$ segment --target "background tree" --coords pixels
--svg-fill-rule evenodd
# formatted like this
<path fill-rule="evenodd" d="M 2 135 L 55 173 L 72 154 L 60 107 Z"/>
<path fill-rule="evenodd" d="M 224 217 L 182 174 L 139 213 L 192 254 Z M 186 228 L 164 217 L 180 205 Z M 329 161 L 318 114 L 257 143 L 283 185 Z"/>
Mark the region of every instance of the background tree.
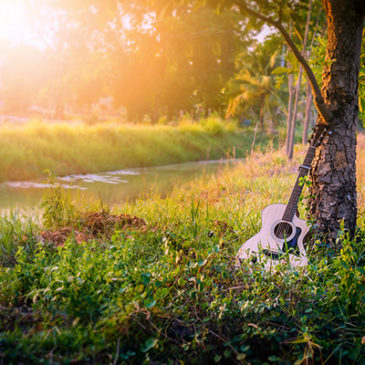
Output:
<path fill-rule="evenodd" d="M 222 112 L 227 99 L 221 92 L 234 70 L 234 60 L 239 47 L 247 47 L 247 34 L 251 35 L 266 23 L 275 28 L 283 37 L 306 74 L 311 86 L 314 104 L 318 112 L 318 122 L 329 126 L 331 131 L 321 147 L 312 167 L 311 212 L 321 233 L 334 239 L 343 219 L 345 229 L 355 232 L 357 211 L 356 198 L 356 132 L 359 125 L 359 101 L 358 84 L 361 44 L 364 21 L 365 3 L 361 0 L 322 0 L 326 16 L 328 37 L 322 75 L 320 83 L 302 53 L 300 38 L 296 40 L 295 32 L 301 34 L 304 26 L 303 15 L 308 5 L 308 0 L 275 1 L 261 0 L 192 0 L 167 2 L 158 0 L 128 1 L 74 0 L 43 0 L 51 7 L 60 27 L 54 31 L 55 39 L 51 45 L 56 49 L 53 60 L 41 60 L 38 67 L 50 71 L 51 79 L 55 80 L 54 93 L 56 113 L 61 115 L 65 103 L 71 104 L 79 91 L 80 98 L 91 102 L 108 93 L 114 96 L 116 102 L 127 106 L 131 115 L 140 118 L 144 114 L 150 114 L 155 121 L 159 114 L 168 112 L 171 118 L 183 112 L 193 112 L 194 105 L 201 104 L 206 113 L 211 109 Z M 90 80 L 82 80 L 82 69 L 92 68 L 98 58 L 106 61 L 101 72 L 102 77 L 95 75 L 94 87 L 87 87 L 90 91 L 83 93 L 73 85 L 80 83 L 84 85 L 84 92 Z M 196 10 L 196 5 L 207 4 L 220 11 L 220 16 L 203 8 Z M 293 37 L 288 33 L 289 23 L 293 23 Z M 44 78 L 34 83 L 40 91 Z M 315 1 L 312 9 L 318 12 L 319 2 Z M 23 99 L 33 100 L 31 91 Z M 361 110 L 363 110 L 362 95 L 360 91 Z M 63 38 L 64 32 L 68 33 L 67 39 Z"/>
<path fill-rule="evenodd" d="M 268 22 L 277 28 L 282 34 L 306 72 L 310 81 L 319 115 L 317 123 L 326 123 L 332 132 L 326 138 L 312 167 L 312 183 L 311 192 L 313 197 L 310 204 L 311 212 L 322 235 L 334 239 L 340 227 L 340 221 L 344 221 L 344 227 L 351 232 L 355 232 L 357 211 L 356 196 L 356 133 L 358 122 L 358 81 L 360 58 L 360 52 L 365 8 L 365 4 L 360 1 L 343 1 L 325 0 L 323 3 L 326 14 L 328 29 L 328 39 L 325 63 L 322 76 L 322 90 L 320 90 L 312 71 L 307 63 L 291 40 L 283 25 L 284 8 L 280 4 L 275 14 L 274 6 L 266 8 L 260 7 L 260 12 L 256 12 L 245 2 L 237 1 L 243 12 Z"/>
<path fill-rule="evenodd" d="M 160 20 L 155 19 L 150 28 L 137 31 L 135 27 L 128 34 L 128 39 L 136 39 L 136 48 L 128 50 L 124 55 L 116 46 L 115 51 L 120 53 L 120 60 L 124 67 L 117 67 L 117 76 L 113 85 L 119 103 L 124 104 L 128 110 L 133 110 L 133 102 L 138 103 L 138 110 L 144 105 L 146 109 L 142 112 L 154 116 L 166 113 L 169 119 L 178 116 L 181 112 L 194 113 L 194 107 L 199 104 L 207 114 L 210 109 L 222 112 L 225 108 L 225 96 L 220 92 L 234 71 L 234 58 L 242 42 L 235 30 L 239 23 L 236 17 L 229 12 L 224 13 L 219 16 L 204 8 L 194 13 L 185 8 L 177 8 Z M 128 96 L 125 92 L 124 84 L 129 86 Z"/>
<path fill-rule="evenodd" d="M 328 41 L 326 51 L 326 61 L 324 65 L 322 77 L 322 88 L 320 88 L 309 65 L 290 37 L 287 29 L 290 19 L 294 17 L 298 6 L 302 6 L 303 2 L 265 1 L 251 1 L 239 0 L 223 1 L 211 1 L 211 4 L 225 7 L 238 6 L 242 13 L 272 25 L 281 33 L 306 73 L 311 85 L 315 104 L 318 111 L 318 122 L 328 125 L 331 131 L 322 145 L 312 167 L 312 181 L 310 209 L 320 233 L 332 240 L 336 237 L 342 220 L 346 229 L 353 233 L 356 227 L 357 208 L 356 197 L 356 132 L 358 124 L 358 79 L 360 64 L 360 53 L 365 11 L 365 2 L 358 0 L 353 1 L 341 0 L 324 0 L 323 5 L 328 26 Z"/>
<path fill-rule="evenodd" d="M 269 131 L 273 132 L 276 114 L 276 109 L 282 109 L 285 93 L 276 87 L 276 83 L 275 76 L 271 73 L 278 66 L 280 61 L 279 52 L 282 47 L 282 41 L 276 37 L 273 37 L 265 42 L 256 44 L 251 50 L 243 51 L 237 56 L 236 63 L 236 67 L 239 71 L 233 78 L 229 86 L 227 91 L 232 97 L 228 106 L 227 115 L 243 115 L 247 119 L 249 114 L 254 114 L 261 129 L 263 131 L 265 115 L 269 117 Z"/>
<path fill-rule="evenodd" d="M 299 97 L 300 97 L 300 89 L 302 77 L 302 73 L 303 69 L 300 65 L 298 76 L 296 88 L 295 93 L 295 98 L 292 118 L 290 122 L 290 133 L 287 137 L 288 144 L 287 145 L 287 149 L 288 159 L 292 159 L 293 155 L 293 151 L 294 145 L 296 121 L 297 117 Z M 304 34 L 302 42 L 302 56 L 305 57 L 306 55 L 306 49 L 308 36 L 309 28 L 312 12 L 312 0 L 309 0 L 308 6 L 308 10 L 306 16 Z"/>

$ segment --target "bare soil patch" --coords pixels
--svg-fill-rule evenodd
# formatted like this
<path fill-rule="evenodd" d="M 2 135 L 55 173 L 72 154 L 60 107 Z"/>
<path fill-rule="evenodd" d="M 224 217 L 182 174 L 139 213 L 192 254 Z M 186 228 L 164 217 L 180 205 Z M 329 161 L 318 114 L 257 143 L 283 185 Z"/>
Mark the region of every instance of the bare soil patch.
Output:
<path fill-rule="evenodd" d="M 56 246 L 63 246 L 67 239 L 73 236 L 77 243 L 88 242 L 89 240 L 103 238 L 110 238 L 117 229 L 128 231 L 147 231 L 148 229 L 147 223 L 141 218 L 127 214 L 115 215 L 105 211 L 101 212 L 91 212 L 83 213 L 77 225 L 78 229 L 74 226 L 57 227 L 55 230 L 45 230 L 40 233 L 41 239 L 45 242 L 52 243 Z"/>

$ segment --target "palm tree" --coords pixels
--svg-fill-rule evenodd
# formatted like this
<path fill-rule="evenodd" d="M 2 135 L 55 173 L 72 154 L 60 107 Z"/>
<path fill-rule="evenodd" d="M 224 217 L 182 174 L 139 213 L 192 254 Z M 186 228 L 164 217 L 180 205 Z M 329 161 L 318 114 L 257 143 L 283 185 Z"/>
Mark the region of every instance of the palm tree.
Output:
<path fill-rule="evenodd" d="M 271 41 L 256 45 L 256 48 L 248 53 L 241 53 L 238 57 L 237 62 L 240 72 L 231 81 L 229 89 L 231 97 L 227 111 L 227 116 L 247 114 L 252 112 L 258 116 L 258 123 L 261 129 L 263 129 L 266 116 L 270 116 L 270 123 L 269 127 L 272 132 L 274 125 L 275 113 L 280 106 L 283 105 L 282 98 L 282 94 L 276 86 L 275 77 L 270 73 L 276 68 L 278 59 L 277 42 L 269 42 Z M 276 43 L 276 51 L 273 51 L 273 47 Z"/>

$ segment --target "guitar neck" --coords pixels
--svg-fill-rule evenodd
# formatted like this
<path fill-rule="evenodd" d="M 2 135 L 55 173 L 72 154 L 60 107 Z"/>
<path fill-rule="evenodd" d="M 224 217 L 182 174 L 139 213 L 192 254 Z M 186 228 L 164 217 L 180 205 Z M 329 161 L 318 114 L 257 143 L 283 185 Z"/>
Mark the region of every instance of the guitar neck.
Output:
<path fill-rule="evenodd" d="M 305 157 L 303 164 L 299 166 L 299 171 L 297 179 L 295 185 L 293 189 L 288 203 L 282 219 L 290 222 L 292 221 L 296 212 L 298 204 L 303 188 L 303 184 L 301 184 L 301 178 L 305 177 L 309 172 L 311 164 L 315 155 L 316 147 L 310 146 Z"/>

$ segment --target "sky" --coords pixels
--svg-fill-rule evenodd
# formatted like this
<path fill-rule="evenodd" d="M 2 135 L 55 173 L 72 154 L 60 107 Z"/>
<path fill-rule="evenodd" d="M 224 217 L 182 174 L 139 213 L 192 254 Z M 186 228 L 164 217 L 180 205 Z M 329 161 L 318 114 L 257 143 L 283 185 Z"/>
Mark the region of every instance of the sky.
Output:
<path fill-rule="evenodd" d="M 0 0 L 0 40 L 4 40 L 11 43 L 12 45 L 25 44 L 35 46 L 41 49 L 45 49 L 49 44 L 50 39 L 47 39 L 47 35 L 44 30 L 41 33 L 41 29 L 50 29 L 51 21 L 49 16 L 43 12 L 43 15 L 37 4 L 41 0 Z M 47 19 L 50 21 L 45 21 Z"/>
<path fill-rule="evenodd" d="M 42 49 L 46 48 L 49 41 L 45 39 L 44 35 L 34 32 L 35 26 L 30 22 L 35 21 L 39 22 L 41 20 L 32 13 L 32 8 L 36 7 L 37 0 L 31 2 L 26 0 L 0 0 L 0 39 L 10 42 L 14 45 L 24 43 L 35 46 Z M 258 41 L 262 42 L 268 34 L 272 32 L 271 28 L 264 26 L 264 27 L 257 37 Z M 129 22 L 127 18 L 122 20 L 126 28 L 128 28 Z M 33 7 L 29 5 L 33 3 Z"/>
<path fill-rule="evenodd" d="M 11 41 L 13 43 L 19 43 L 26 40 L 26 43 L 32 43 L 36 39 L 35 35 L 31 32 L 29 12 L 26 5 L 24 1 L 16 0 L 0 0 L 0 37 L 7 40 Z"/>

